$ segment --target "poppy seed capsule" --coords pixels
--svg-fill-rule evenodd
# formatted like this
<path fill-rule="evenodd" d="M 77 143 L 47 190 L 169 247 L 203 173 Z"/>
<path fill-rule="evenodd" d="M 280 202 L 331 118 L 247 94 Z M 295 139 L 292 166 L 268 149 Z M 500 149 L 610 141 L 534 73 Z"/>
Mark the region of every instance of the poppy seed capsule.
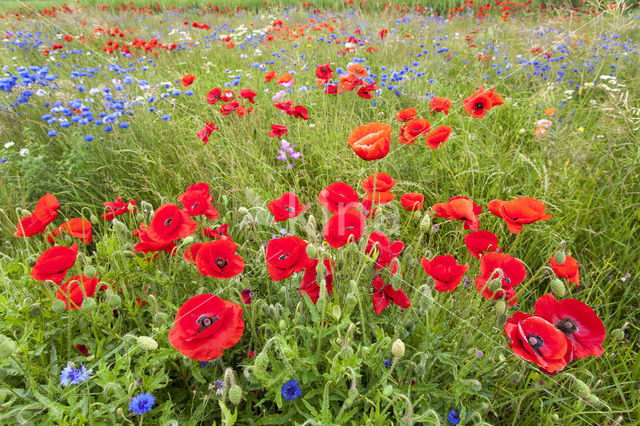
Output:
<path fill-rule="evenodd" d="M 564 251 L 560 250 L 555 252 L 554 257 L 555 262 L 559 264 L 564 264 L 566 260 L 566 254 Z"/>
<path fill-rule="evenodd" d="M 149 351 L 150 350 L 154 350 L 158 348 L 158 344 L 153 338 L 145 336 L 139 336 L 137 339 L 137 344 L 144 349 Z"/>
<path fill-rule="evenodd" d="M 550 283 L 550 287 L 552 294 L 558 298 L 564 297 L 566 290 L 564 283 L 559 279 L 557 278 L 554 278 Z"/>
<path fill-rule="evenodd" d="M 241 402 L 242 398 L 242 389 L 237 384 L 233 384 L 235 385 L 232 385 L 229 391 L 229 400 L 235 405 L 237 405 Z"/>

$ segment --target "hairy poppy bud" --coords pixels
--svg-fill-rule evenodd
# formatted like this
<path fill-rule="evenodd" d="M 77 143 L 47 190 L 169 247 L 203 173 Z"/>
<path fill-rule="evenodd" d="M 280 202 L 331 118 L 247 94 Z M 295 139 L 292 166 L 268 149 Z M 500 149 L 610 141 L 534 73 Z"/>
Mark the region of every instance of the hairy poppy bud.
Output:
<path fill-rule="evenodd" d="M 522 376 L 519 372 L 515 372 L 511 374 L 510 379 L 515 383 L 517 383 L 521 381 L 522 380 Z"/>
<path fill-rule="evenodd" d="M 558 414 L 554 413 L 550 416 L 550 420 L 553 422 L 559 422 L 560 420 L 560 418 Z"/>
<path fill-rule="evenodd" d="M 128 212 L 131 213 L 135 212 L 135 206 L 132 204 L 128 203 L 127 208 Z"/>
<path fill-rule="evenodd" d="M 284 331 L 286 328 L 286 323 L 284 319 L 281 319 L 279 322 L 278 327 L 279 325 L 280 330 Z"/>
<path fill-rule="evenodd" d="M 471 390 L 473 390 L 475 392 L 480 392 L 482 389 L 482 385 L 480 381 L 476 380 L 470 380 L 469 383 Z"/>
<path fill-rule="evenodd" d="M 392 353 L 395 357 L 400 358 L 404 356 L 405 352 L 405 346 L 402 340 L 398 339 L 393 343 L 392 348 L 392 350 L 391 348 Z"/>
<path fill-rule="evenodd" d="M 83 271 L 84 275 L 89 278 L 93 278 L 96 276 L 97 272 L 95 267 L 89 264 L 87 265 L 86 265 Z"/>
<path fill-rule="evenodd" d="M 0 358 L 6 358 L 11 356 L 15 350 L 15 342 L 11 339 L 3 335 L 0 335 Z"/>
<path fill-rule="evenodd" d="M 143 200 L 141 203 L 142 210 L 146 213 L 150 213 L 153 212 L 153 205 Z"/>
<path fill-rule="evenodd" d="M 91 214 L 90 217 L 90 222 L 93 224 L 97 224 L 99 221 L 97 217 L 95 215 Z"/>
<path fill-rule="evenodd" d="M 598 407 L 603 404 L 602 403 L 601 400 L 596 396 L 592 394 L 590 394 L 585 397 L 585 398 L 588 403 L 593 406 Z"/>
<path fill-rule="evenodd" d="M 356 400 L 354 399 L 357 398 L 359 394 L 357 387 L 353 386 L 349 389 L 348 394 L 348 398 L 352 400 Z"/>
<path fill-rule="evenodd" d="M 256 356 L 254 364 L 254 371 L 259 374 L 264 374 L 266 371 L 267 366 L 268 368 L 268 356 L 263 351 Z"/>
<path fill-rule="evenodd" d="M 66 306 L 64 302 L 62 300 L 56 299 L 52 304 L 52 309 L 54 312 L 59 314 L 64 312 L 66 310 Z"/>
<path fill-rule="evenodd" d="M 613 340 L 622 340 L 625 338 L 625 334 L 624 330 L 619 328 L 620 329 L 615 329 L 611 331 L 610 335 Z"/>
<path fill-rule="evenodd" d="M 557 264 L 564 264 L 566 260 L 566 254 L 564 251 L 560 250 L 558 251 L 556 251 L 554 255 L 554 259 Z"/>
<path fill-rule="evenodd" d="M 119 296 L 109 289 L 107 292 L 107 303 L 113 308 L 117 308 L 121 306 L 121 300 L 120 296 Z"/>
<path fill-rule="evenodd" d="M 136 218 L 137 222 L 143 222 L 145 219 L 144 214 L 140 212 L 139 211 L 136 215 Z"/>
<path fill-rule="evenodd" d="M 351 292 L 349 293 L 348 293 L 345 299 L 346 306 L 354 306 L 357 302 L 357 298 L 355 294 Z"/>
<path fill-rule="evenodd" d="M 474 338 L 472 334 L 465 334 L 463 337 L 463 341 L 466 346 L 470 345 L 474 342 Z"/>
<path fill-rule="evenodd" d="M 195 241 L 193 236 L 188 236 L 184 238 L 183 243 L 186 245 L 190 245 Z"/>
<path fill-rule="evenodd" d="M 360 350 L 362 357 L 366 357 L 370 349 L 368 346 L 362 346 Z"/>
<path fill-rule="evenodd" d="M 35 303 L 30 306 L 30 313 L 32 317 L 37 317 L 41 315 L 42 313 L 41 306 L 39 303 Z"/>
<path fill-rule="evenodd" d="M 334 305 L 332 308 L 332 313 L 336 320 L 339 320 L 341 316 L 341 309 L 339 305 Z"/>
<path fill-rule="evenodd" d="M 422 219 L 419 227 L 421 231 L 426 231 L 430 230 L 431 224 L 431 216 L 429 212 L 428 211 Z"/>
<path fill-rule="evenodd" d="M 317 255 L 317 250 L 315 246 L 311 244 L 308 244 L 306 249 L 306 253 L 308 257 L 312 259 L 316 259 Z"/>
<path fill-rule="evenodd" d="M 35 255 L 31 255 L 25 259 L 27 266 L 32 267 L 34 266 L 36 262 L 38 257 Z"/>
<path fill-rule="evenodd" d="M 137 344 L 144 349 L 149 351 L 150 350 L 154 350 L 158 348 L 158 344 L 153 338 L 145 336 L 139 336 L 137 339 Z"/>
<path fill-rule="evenodd" d="M 580 396 L 584 398 L 587 398 L 591 393 L 591 391 L 589 387 L 586 383 L 579 379 L 575 378 L 573 383 L 573 387 L 576 393 Z"/>
<path fill-rule="evenodd" d="M 499 277 L 494 279 L 489 282 L 487 288 L 493 293 L 494 293 L 501 289 L 502 285 L 502 281 Z"/>
<path fill-rule="evenodd" d="M 241 207 L 238 209 L 238 213 L 243 216 L 249 214 L 249 210 L 245 207 Z"/>
<path fill-rule="evenodd" d="M 501 314 L 502 314 L 505 312 L 506 308 L 506 304 L 503 299 L 499 300 L 498 300 L 495 305 L 495 309 L 496 313 Z"/>
<path fill-rule="evenodd" d="M 317 230 L 316 228 L 317 226 L 315 218 L 312 214 L 308 218 L 306 226 L 306 230 L 308 238 L 310 241 L 315 239 L 317 235 Z"/>
<path fill-rule="evenodd" d="M 393 393 L 393 389 L 392 385 L 386 385 L 383 390 L 383 394 L 385 397 L 389 397 Z"/>
<path fill-rule="evenodd" d="M 237 384 L 233 384 L 235 385 L 232 385 L 229 391 L 229 399 L 234 405 L 238 405 L 241 402 L 242 398 L 242 389 Z"/>
<path fill-rule="evenodd" d="M 88 312 L 92 311 L 97 307 L 97 303 L 93 297 L 87 297 L 83 300 L 82 305 L 82 309 Z"/>
<path fill-rule="evenodd" d="M 551 280 L 550 284 L 550 288 L 553 295 L 559 298 L 563 297 L 565 295 L 566 289 L 564 284 L 560 279 L 556 278 L 555 278 Z"/>
<path fill-rule="evenodd" d="M 114 230 L 122 234 L 126 234 L 128 230 L 125 224 L 115 219 L 112 221 Z"/>

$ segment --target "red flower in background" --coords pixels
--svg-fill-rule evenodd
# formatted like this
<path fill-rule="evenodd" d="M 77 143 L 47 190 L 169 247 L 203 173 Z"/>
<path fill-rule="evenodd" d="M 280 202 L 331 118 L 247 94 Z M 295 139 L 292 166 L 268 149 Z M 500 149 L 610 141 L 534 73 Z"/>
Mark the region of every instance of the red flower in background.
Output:
<path fill-rule="evenodd" d="M 381 30 L 380 29 L 379 33 L 378 33 L 381 40 L 385 38 L 388 32 L 389 31 L 385 28 Z"/>
<path fill-rule="evenodd" d="M 411 302 L 402 289 L 394 290 L 391 284 L 385 284 L 383 280 L 377 275 L 376 275 L 373 282 L 374 292 L 372 295 L 373 304 L 376 315 L 378 315 L 392 302 L 402 308 L 407 308 L 411 306 Z"/>
<path fill-rule="evenodd" d="M 227 279 L 236 276 L 242 272 L 245 266 L 245 262 L 241 256 L 236 254 L 237 246 L 233 241 L 224 239 L 204 243 L 198 250 L 196 258 L 196 265 L 199 272 L 204 276 L 211 276 L 215 278 Z"/>
<path fill-rule="evenodd" d="M 22 218 L 17 225 L 17 231 L 13 234 L 18 237 L 27 237 L 35 235 L 39 233 L 44 233 L 46 227 L 57 218 L 58 212 L 60 205 L 57 199 L 54 195 L 47 193 L 38 201 L 33 213 L 29 216 Z"/>
<path fill-rule="evenodd" d="M 378 253 L 374 269 L 379 270 L 391 264 L 392 260 L 398 257 L 403 250 L 404 244 L 402 241 L 396 241 L 392 242 L 383 232 L 377 231 L 370 234 L 365 250 L 366 255 L 372 256 L 377 248 Z"/>
<path fill-rule="evenodd" d="M 325 87 L 325 94 L 335 95 L 338 94 L 338 86 L 334 84 L 335 85 L 333 85 L 330 84 Z"/>
<path fill-rule="evenodd" d="M 307 242 L 295 236 L 286 237 L 273 239 L 267 244 L 266 253 L 267 270 L 271 278 L 276 282 L 289 277 L 295 272 L 300 272 L 308 265 L 309 259 L 306 253 Z"/>
<path fill-rule="evenodd" d="M 264 81 L 267 82 L 268 82 L 274 79 L 277 79 L 278 77 L 275 71 L 274 70 L 270 70 L 265 76 Z"/>
<path fill-rule="evenodd" d="M 198 216 L 203 215 L 209 219 L 213 220 L 219 217 L 219 213 L 212 204 L 213 198 L 209 192 L 209 185 L 205 183 L 201 186 L 197 186 L 193 185 L 187 188 L 186 192 L 178 196 L 177 200 L 182 203 L 184 212 L 189 216 Z"/>
<path fill-rule="evenodd" d="M 464 229 L 478 230 L 479 222 L 478 215 L 482 212 L 482 207 L 475 204 L 472 199 L 465 197 L 458 196 L 456 197 L 452 197 L 447 203 L 437 203 L 432 206 L 432 212 L 434 212 L 436 217 L 441 217 L 450 220 L 460 220 L 465 222 Z"/>
<path fill-rule="evenodd" d="M 325 63 L 327 64 L 318 65 L 315 74 L 318 79 L 323 80 L 330 80 L 333 76 L 333 70 L 330 63 Z"/>
<path fill-rule="evenodd" d="M 480 93 L 474 92 L 470 97 L 466 98 L 462 101 L 464 106 L 465 112 L 470 115 L 474 118 L 483 118 L 487 111 L 491 109 L 493 105 L 492 102 L 491 97 L 484 93 Z"/>
<path fill-rule="evenodd" d="M 295 118 L 301 118 L 304 120 L 309 120 L 309 117 L 308 112 L 306 108 L 300 105 L 298 105 L 293 108 L 292 108 L 285 112 L 287 112 L 287 114 L 291 115 Z"/>
<path fill-rule="evenodd" d="M 521 261 L 507 254 L 490 252 L 482 256 L 480 266 L 481 275 L 477 275 L 475 283 L 477 289 L 484 298 L 496 300 L 502 298 L 506 300 L 510 306 L 516 303 L 517 299 L 513 288 L 521 283 L 526 276 L 526 270 Z M 498 289 L 490 290 L 489 286 L 492 281 L 500 278 L 500 274 L 498 270 L 502 271 L 502 279 L 499 280 L 500 286 Z"/>
<path fill-rule="evenodd" d="M 201 248 L 204 243 L 195 243 L 190 246 L 186 249 L 185 250 L 183 254 L 183 258 L 188 262 L 194 264 L 196 263 L 196 260 L 199 249 Z"/>
<path fill-rule="evenodd" d="M 366 86 L 362 86 L 358 89 L 357 94 L 360 97 L 366 99 L 370 99 L 374 96 L 372 92 L 379 90 L 379 87 L 375 86 L 376 81 Z"/>
<path fill-rule="evenodd" d="M 180 210 L 178 206 L 170 203 L 166 203 L 159 207 L 156 211 L 147 232 L 150 238 L 156 241 L 172 241 L 184 238 L 194 232 L 197 227 L 197 223 L 188 216 L 187 212 Z"/>
<path fill-rule="evenodd" d="M 119 196 L 115 202 L 104 202 L 103 205 L 107 208 L 108 212 L 101 215 L 102 219 L 109 221 L 113 220 L 117 216 L 121 215 L 130 211 L 130 206 L 136 206 L 136 201 L 132 200 L 125 203 L 122 202 L 122 198 Z M 131 211 L 132 213 L 136 211 L 136 209 L 132 207 Z"/>
<path fill-rule="evenodd" d="M 449 126 L 444 125 L 439 127 L 426 135 L 425 141 L 426 145 L 433 150 L 437 149 L 438 147 L 446 142 L 451 134 L 452 130 L 453 129 Z"/>
<path fill-rule="evenodd" d="M 564 299 L 559 301 L 551 294 L 546 294 L 537 300 L 534 307 L 536 315 L 548 321 L 568 337 L 573 346 L 573 359 L 585 358 L 590 355 L 600 357 L 603 351 L 602 344 L 605 339 L 606 331 L 603 323 L 594 311 L 587 305 L 575 299 Z"/>
<path fill-rule="evenodd" d="M 267 206 L 269 210 L 274 216 L 274 222 L 282 221 L 296 217 L 301 213 L 309 209 L 310 205 L 303 206 L 296 195 L 290 192 L 285 192 L 280 198 L 272 200 Z"/>
<path fill-rule="evenodd" d="M 78 252 L 78 245 L 74 243 L 71 247 L 57 246 L 52 247 L 46 250 L 40 255 L 32 269 L 30 276 L 34 279 L 40 281 L 45 281 L 50 280 L 59 285 L 66 275 L 67 271 L 74 265 Z"/>
<path fill-rule="evenodd" d="M 564 334 L 560 332 L 550 323 L 544 319 L 520 312 L 516 312 L 507 321 L 503 329 L 509 340 L 509 345 L 516 355 L 528 361 L 535 363 L 550 374 L 554 374 L 564 368 L 572 359 L 572 346 Z"/>
<path fill-rule="evenodd" d="M 97 287 L 97 286 L 100 281 L 98 277 L 88 278 L 83 274 L 81 275 L 77 275 L 72 277 L 59 287 L 56 294 L 57 299 L 65 302 L 65 308 L 73 310 L 80 308 L 85 297 L 94 297 Z"/>
<path fill-rule="evenodd" d="M 568 283 L 573 283 L 577 286 L 579 286 L 579 266 L 581 266 L 574 258 L 569 255 L 566 255 L 566 261 L 562 264 L 558 264 L 552 256 L 550 259 L 550 265 L 553 270 L 555 274 L 562 278 L 566 278 Z"/>
<path fill-rule="evenodd" d="M 232 240 L 231 236 L 228 233 L 228 229 L 229 223 L 224 223 L 216 228 L 210 227 L 204 227 L 202 230 L 202 234 L 208 238 L 219 239 L 227 239 Z"/>
<path fill-rule="evenodd" d="M 380 204 L 385 204 L 390 202 L 395 198 L 395 194 L 388 192 L 392 189 L 396 182 L 392 177 L 385 173 L 377 173 L 371 175 L 364 180 L 363 180 L 361 184 L 366 193 L 364 199 L 370 201 Z"/>
<path fill-rule="evenodd" d="M 528 197 L 520 197 L 507 202 L 500 200 L 494 200 L 488 203 L 488 207 L 491 213 L 504 219 L 510 232 L 514 234 L 519 233 L 523 228 L 523 224 L 529 224 L 538 221 L 545 221 L 551 218 L 552 214 L 546 214 L 546 207 L 544 203 L 536 199 Z"/>
<path fill-rule="evenodd" d="M 319 193 L 318 198 L 320 204 L 332 213 L 335 214 L 341 211 L 357 208 L 360 203 L 359 197 L 357 193 L 349 184 L 342 182 L 334 182 L 325 188 Z"/>
<path fill-rule="evenodd" d="M 244 323 L 242 319 L 242 307 L 235 303 L 221 299 L 217 295 L 201 294 L 188 299 L 178 310 L 175 317 L 174 326 L 169 332 L 169 340 L 172 346 L 182 354 L 192 359 L 203 361 L 208 361 L 222 356 L 223 350 L 231 347 L 237 343 L 243 335 Z"/>
<path fill-rule="evenodd" d="M 253 90 L 249 89 L 243 89 L 239 91 L 239 96 L 246 99 L 251 103 L 255 103 L 254 96 L 255 98 L 256 94 Z"/>
<path fill-rule="evenodd" d="M 325 224 L 323 231 L 323 236 L 332 248 L 339 248 L 350 242 L 355 242 L 361 237 L 364 231 L 365 219 L 361 212 L 354 209 L 341 211 L 331 217 Z"/>
<path fill-rule="evenodd" d="M 408 193 L 401 196 L 400 201 L 403 208 L 407 211 L 414 211 L 421 210 L 423 206 L 424 199 L 424 195 L 417 193 Z"/>
<path fill-rule="evenodd" d="M 185 87 L 187 87 L 189 86 L 194 82 L 196 77 L 195 76 L 190 74 L 185 74 L 181 80 L 181 84 Z"/>
<path fill-rule="evenodd" d="M 414 108 L 407 108 L 396 113 L 396 117 L 398 121 L 402 122 L 411 120 L 416 116 L 417 112 L 418 111 Z"/>
<path fill-rule="evenodd" d="M 349 145 L 360 158 L 369 161 L 385 157 L 389 153 L 390 145 L 391 127 L 383 123 L 370 123 L 358 127 L 354 129 L 348 139 Z"/>
<path fill-rule="evenodd" d="M 432 114 L 435 112 L 433 111 L 444 112 L 447 116 L 452 104 L 451 100 L 443 97 L 436 97 L 431 100 L 429 105 L 431 109 L 430 112 Z"/>
<path fill-rule="evenodd" d="M 141 252 L 146 253 L 164 251 L 173 255 L 176 244 L 172 241 L 160 241 L 153 238 L 149 233 L 150 227 L 141 222 L 140 228 L 132 231 L 132 234 L 140 238 L 140 242 L 134 246 L 134 252 Z"/>
<path fill-rule="evenodd" d="M 455 258 L 448 254 L 443 256 L 436 256 L 430 261 L 423 257 L 421 260 L 422 267 L 429 276 L 434 279 L 435 285 L 435 290 L 442 292 L 448 291 L 453 292 L 460 283 L 469 266 L 458 264 Z"/>
<path fill-rule="evenodd" d="M 216 103 L 221 98 L 222 94 L 222 90 L 219 88 L 214 88 L 207 94 L 206 98 L 208 103 L 212 105 Z"/>
<path fill-rule="evenodd" d="M 319 262 L 317 259 L 309 259 L 309 263 L 305 268 L 305 272 L 301 283 L 299 287 L 299 293 L 305 292 L 314 304 L 318 301 L 321 289 L 317 281 L 317 266 Z M 323 263 L 327 271 L 324 278 L 327 291 L 329 295 L 332 293 L 333 285 L 332 287 L 333 279 L 330 259 L 324 259 Z"/>
<path fill-rule="evenodd" d="M 498 237 L 490 231 L 475 231 L 465 235 L 464 241 L 472 256 L 479 258 L 484 254 L 491 252 L 499 251 L 498 244 Z"/>
<path fill-rule="evenodd" d="M 65 231 L 71 236 L 80 240 L 85 244 L 89 244 L 93 241 L 92 226 L 91 222 L 85 219 L 81 218 L 74 218 L 64 223 L 57 228 L 57 234 L 55 230 L 53 235 L 57 236 L 60 235 L 60 231 Z M 53 243 L 51 238 L 48 242 Z"/>
<path fill-rule="evenodd" d="M 203 145 L 207 144 L 209 140 L 209 137 L 214 130 L 218 130 L 214 123 L 210 122 L 206 122 L 205 127 L 198 131 L 197 136 L 199 139 L 203 141 Z"/>
<path fill-rule="evenodd" d="M 286 126 L 285 125 L 271 124 L 271 131 L 269 132 L 269 136 L 272 137 L 278 137 L 278 138 L 287 134 L 288 130 Z"/>
<path fill-rule="evenodd" d="M 401 128 L 400 135 L 398 141 L 406 145 L 412 145 L 417 138 L 424 135 L 426 139 L 426 133 L 430 131 L 431 125 L 428 121 L 422 118 L 413 118 L 406 124 Z"/>

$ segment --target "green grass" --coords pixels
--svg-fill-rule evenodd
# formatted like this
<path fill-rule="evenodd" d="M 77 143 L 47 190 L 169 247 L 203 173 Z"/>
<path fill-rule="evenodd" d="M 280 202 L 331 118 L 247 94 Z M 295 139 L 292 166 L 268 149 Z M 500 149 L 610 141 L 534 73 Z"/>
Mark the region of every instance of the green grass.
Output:
<path fill-rule="evenodd" d="M 465 407 L 470 421 L 497 424 L 592 424 L 633 423 L 639 414 L 638 305 L 640 207 L 639 72 L 637 52 L 615 63 L 620 92 L 585 84 L 611 71 L 612 57 L 601 60 L 590 74 L 583 69 L 573 75 L 576 83 L 542 81 L 518 66 L 515 56 L 531 57 L 531 43 L 557 54 L 553 32 L 540 37 L 527 30 L 539 25 L 572 33 L 572 58 L 587 58 L 604 34 L 614 31 L 637 44 L 640 27 L 637 18 L 612 13 L 570 22 L 528 15 L 527 22 L 492 20 L 482 26 L 471 18 L 422 26 L 418 19 L 396 25 L 399 14 L 364 12 L 352 15 L 331 12 L 348 30 L 359 26 L 374 35 L 383 27 L 412 34 L 413 46 L 389 38 L 372 53 L 357 52 L 376 74 L 411 63 L 420 49 L 416 37 L 423 36 L 430 51 L 432 38 L 447 35 L 453 60 L 432 53 L 416 68 L 432 79 L 403 80 L 400 96 L 384 89 L 375 106 L 350 92 L 333 98 L 318 91 L 293 91 L 289 98 L 309 109 L 310 121 L 295 120 L 270 106 L 276 86 L 248 64 L 282 55 L 273 67 L 279 74 L 289 68 L 296 70 L 295 87 L 315 85 L 314 64 L 327 62 L 345 68 L 351 57 L 337 57 L 338 46 L 302 40 L 261 45 L 261 57 L 225 49 L 222 41 L 171 54 L 161 51 L 150 72 L 135 71 L 132 76 L 152 82 L 174 81 L 186 73 L 195 74 L 194 96 L 157 101 L 157 109 L 172 116 L 168 122 L 147 111 L 146 103 L 134 107 L 129 129 L 103 132 L 100 127 L 72 126 L 49 139 L 41 98 L 31 101 L 36 107 L 0 112 L 1 142 L 15 141 L 15 146 L 0 151 L 9 161 L 0 167 L 1 295 L 0 332 L 18 342 L 14 357 L 0 360 L 0 419 L 30 422 L 124 422 L 129 399 L 140 391 L 153 391 L 159 404 L 144 421 L 161 424 L 174 420 L 188 424 L 220 422 L 224 412 L 206 385 L 221 378 L 225 367 L 234 367 L 246 399 L 238 406 L 238 423 L 249 424 L 263 416 L 281 424 L 314 420 L 341 423 L 350 411 L 342 406 L 356 369 L 359 394 L 351 422 L 381 424 L 398 420 L 412 409 L 416 423 L 444 422 L 449 409 Z M 398 180 L 393 193 L 419 192 L 425 195 L 424 208 L 462 194 L 484 206 L 480 227 L 498 234 L 501 248 L 527 265 L 527 278 L 517 289 L 519 306 L 508 309 L 532 313 L 535 299 L 549 291 L 548 260 L 562 246 L 580 262 L 581 287 L 568 287 L 567 295 L 590 305 L 603 320 L 608 333 L 602 357 L 578 360 L 556 376 L 548 376 L 514 355 L 507 344 L 493 304 L 461 285 L 453 294 L 421 295 L 427 277 L 416 259 L 449 253 L 470 266 L 467 276 L 473 281 L 480 268 L 464 246 L 462 225 L 433 218 L 440 228 L 436 233 L 420 229 L 420 215 L 405 213 L 396 202 L 382 208 L 382 217 L 367 224 L 406 244 L 401 259 L 403 288 L 414 304 L 403 314 L 395 306 L 376 318 L 371 305 L 372 269 L 361 240 L 357 247 L 326 251 L 337 259 L 333 297 L 314 308 L 297 294 L 300 276 L 275 284 L 265 273 L 263 246 L 281 226 L 260 223 L 252 233 L 240 227 L 239 207 L 249 207 L 254 215 L 287 190 L 296 193 L 321 225 L 328 217 L 317 202 L 318 191 L 336 180 L 349 183 L 361 193 L 359 183 L 373 172 L 385 172 Z M 222 219 L 207 224 L 227 222 L 247 265 L 243 279 L 220 281 L 202 276 L 180 258 L 163 255 L 150 264 L 128 256 L 137 240 L 130 232 L 119 233 L 101 221 L 94 225 L 95 243 L 84 248 L 74 276 L 86 264 L 96 265 L 102 281 L 126 284 L 118 319 L 104 302 L 95 311 L 52 312 L 53 288 L 28 277 L 34 259 L 48 246 L 40 237 L 14 238 L 19 206 L 29 211 L 47 191 L 58 196 L 64 218 L 100 216 L 103 202 L 120 197 L 159 204 L 174 201 L 190 183 L 208 181 Z M 178 307 L 196 293 L 211 292 L 238 303 L 244 286 L 256 292 L 253 309 L 245 311 L 245 336 L 217 365 L 203 370 L 177 353 L 166 340 L 171 321 L 157 321 L 158 311 L 172 319 Z M 75 22 L 95 17 L 92 25 L 116 25 L 146 39 L 160 31 L 164 43 L 181 41 L 168 27 L 181 27 L 184 15 L 150 16 L 137 23 L 138 15 L 111 16 L 89 9 L 52 21 L 29 20 L 48 34 L 53 22 L 61 32 L 90 34 L 91 26 L 79 28 Z M 128 65 L 129 59 L 106 56 L 100 49 L 107 39 L 92 35 L 85 43 L 98 54 L 50 61 L 34 50 L 0 51 L 3 64 L 29 65 L 59 62 L 64 101 L 81 96 L 67 79 L 74 66 L 106 66 L 108 61 Z M 553 218 L 530 225 L 516 238 L 485 206 L 490 200 L 530 196 L 544 201 Z M 406 147 L 396 142 L 399 126 L 394 113 L 412 106 L 435 127 L 444 123 L 455 129 L 450 140 L 434 152 L 421 143 Z M 238 89 L 249 86 L 257 93 L 255 110 L 246 117 L 224 117 L 203 101 L 207 91 L 230 80 L 226 70 L 244 75 Z M 369 164 L 356 157 L 345 141 L 355 127 L 375 120 L 393 126 L 391 155 Z M 482 84 L 496 89 L 507 101 L 478 121 L 461 110 L 461 100 Z M 288 139 L 304 154 L 291 171 L 275 158 L 278 143 L 267 135 L 270 123 L 288 125 Z M 85 363 L 98 376 L 70 393 L 57 384 L 57 375 L 68 359 Z M 499 64 L 508 53 L 512 72 L 496 75 L 491 63 L 479 62 L 463 37 L 474 27 L 482 30 L 473 36 L 478 46 L 495 46 Z M 243 359 L 247 349 L 259 354 L 274 335 L 280 350 L 268 350 L 271 377 L 243 376 L 243 366 L 253 370 L 252 361 Z M 289 363 L 304 384 L 304 401 L 278 407 L 279 386 L 290 378 Z M 232 29 L 252 21 L 266 27 L 272 22 L 241 14 L 189 18 L 216 26 L 227 22 Z M 396 338 L 404 340 L 408 350 L 389 379 L 382 364 Z M 424 92 L 452 98 L 454 105 L 449 115 L 430 116 Z M 542 138 L 534 136 L 535 123 L 549 106 L 557 109 L 549 132 Z M 146 353 L 128 335 L 154 336 L 161 348 Z M 586 401 L 576 394 L 575 377 L 587 383 L 600 402 Z M 219 126 L 205 147 L 195 135 L 207 120 Z M 291 26 L 308 19 L 305 13 L 293 11 L 279 18 Z M 118 76 L 105 72 L 82 83 L 89 89 Z M 312 240 L 300 219 L 288 232 Z M 87 344 L 94 359 L 79 356 L 73 347 L 77 343 Z M 615 340 L 609 334 L 628 322 L 625 339 Z M 122 220 L 131 231 L 139 225 L 134 214 Z M 334 320 L 331 307 L 340 306 L 343 315 Z M 195 42 L 209 32 L 189 31 Z M 385 384 L 393 385 L 392 396 L 382 394 Z M 577 82 L 582 88 L 567 99 Z M 90 143 L 82 139 L 89 133 L 96 138 Z M 136 296 L 150 303 L 138 307 Z M 127 88 L 134 96 L 144 92 Z"/>

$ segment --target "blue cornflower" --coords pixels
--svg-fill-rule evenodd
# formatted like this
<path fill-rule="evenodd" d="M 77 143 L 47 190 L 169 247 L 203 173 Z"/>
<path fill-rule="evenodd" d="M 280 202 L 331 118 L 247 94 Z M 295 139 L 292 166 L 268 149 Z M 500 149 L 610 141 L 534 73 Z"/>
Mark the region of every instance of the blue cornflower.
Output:
<path fill-rule="evenodd" d="M 151 409 L 155 404 L 155 399 L 152 394 L 148 393 L 143 393 L 134 397 L 130 402 L 129 407 L 135 414 L 142 415 L 151 410 Z"/>
<path fill-rule="evenodd" d="M 171 119 L 171 116 L 168 114 L 164 114 L 161 118 L 163 119 L 161 120 L 167 121 Z"/>
<path fill-rule="evenodd" d="M 454 409 L 453 409 L 447 414 L 447 419 L 450 423 L 454 425 L 454 426 L 459 424 L 461 420 L 460 417 L 460 412 L 458 412 Z M 468 415 L 468 412 L 465 416 L 465 419 Z"/>
<path fill-rule="evenodd" d="M 385 360 L 384 365 L 386 369 L 389 369 L 391 365 L 392 361 L 391 362 L 391 358 L 385 358 Z"/>
<path fill-rule="evenodd" d="M 88 142 L 93 140 L 95 138 L 91 135 L 88 135 L 84 137 L 84 140 Z"/>
<path fill-rule="evenodd" d="M 51 137 L 56 136 L 58 132 L 55 130 L 49 130 L 47 133 L 48 136 Z"/>
<path fill-rule="evenodd" d="M 129 123 L 127 122 L 121 122 L 120 124 L 119 122 L 119 127 L 122 128 L 127 128 L 129 127 Z"/>
<path fill-rule="evenodd" d="M 290 380 L 282 386 L 282 394 L 286 399 L 291 400 L 297 399 L 302 393 L 298 384 L 297 380 Z"/>
<path fill-rule="evenodd" d="M 78 384 L 83 382 L 87 380 L 92 372 L 92 370 L 86 370 L 84 366 L 81 364 L 79 369 L 75 369 L 69 364 L 60 372 L 60 383 L 64 388 L 70 384 Z"/>

